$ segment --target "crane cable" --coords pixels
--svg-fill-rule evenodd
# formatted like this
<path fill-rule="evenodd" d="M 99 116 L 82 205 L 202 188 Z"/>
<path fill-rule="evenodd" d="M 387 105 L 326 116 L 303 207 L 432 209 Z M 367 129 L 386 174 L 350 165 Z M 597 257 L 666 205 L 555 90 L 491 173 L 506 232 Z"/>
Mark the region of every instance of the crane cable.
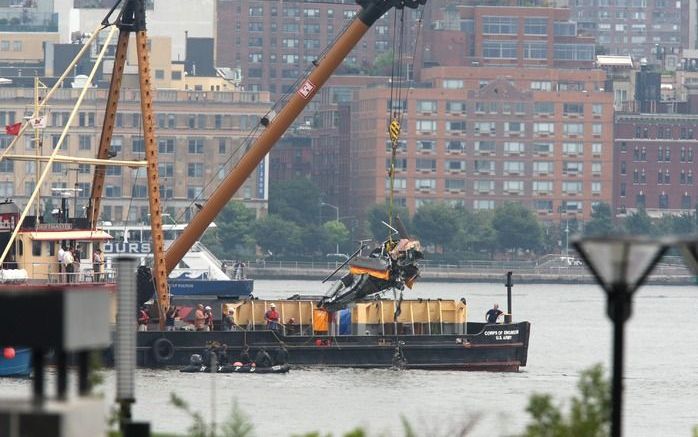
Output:
<path fill-rule="evenodd" d="M 388 176 L 389 180 L 388 224 L 392 227 L 393 223 L 394 190 L 395 163 L 401 128 L 401 124 L 404 106 L 402 98 L 402 64 L 404 40 L 404 8 L 396 11 L 393 17 L 393 27 L 394 31 L 393 36 L 392 59 L 390 83 L 390 104 L 391 120 L 389 124 L 388 131 L 391 143 L 391 158 Z M 388 235 L 388 241 L 392 244 L 392 233 L 389 228 Z M 397 100 L 397 109 L 395 106 L 395 100 Z M 400 21 L 398 25 L 398 13 Z M 396 59 L 396 47 L 398 52 Z"/>

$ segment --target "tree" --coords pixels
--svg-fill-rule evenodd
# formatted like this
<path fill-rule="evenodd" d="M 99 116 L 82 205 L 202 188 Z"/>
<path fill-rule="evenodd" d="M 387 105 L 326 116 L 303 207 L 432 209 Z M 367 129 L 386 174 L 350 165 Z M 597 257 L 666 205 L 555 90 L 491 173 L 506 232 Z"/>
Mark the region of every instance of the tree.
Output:
<path fill-rule="evenodd" d="M 286 220 L 290 220 L 297 224 L 304 226 L 311 223 L 318 224 L 319 222 L 321 197 L 320 190 L 316 185 L 306 178 L 298 178 L 289 181 L 272 185 L 270 189 L 269 202 L 269 213 L 277 215 Z"/>
<path fill-rule="evenodd" d="M 216 219 L 216 230 L 210 229 L 204 234 L 203 243 L 218 255 L 229 259 L 244 256 L 250 256 L 254 253 L 255 245 L 255 239 L 251 232 L 256 219 L 256 213 L 254 209 L 247 208 L 241 201 L 230 201 Z"/>
<path fill-rule="evenodd" d="M 375 59 L 370 69 L 372 75 L 390 75 L 392 70 L 393 64 L 393 60 L 394 54 L 392 49 L 388 51 L 380 54 L 375 58 Z"/>
<path fill-rule="evenodd" d="M 653 230 L 651 219 L 643 208 L 638 210 L 638 211 L 627 216 L 624 221 L 623 226 L 626 233 L 632 235 L 651 235 Z"/>
<path fill-rule="evenodd" d="M 337 249 L 338 246 L 341 251 L 341 247 L 348 243 L 349 237 L 349 231 L 343 223 L 335 220 L 333 221 L 329 221 L 323 224 L 323 228 L 328 236 L 328 240 L 333 244 L 332 248 L 333 254 Z"/>
<path fill-rule="evenodd" d="M 367 214 L 368 226 L 370 230 L 372 238 L 376 241 L 383 241 L 387 239 L 390 231 L 382 222 L 389 223 L 388 216 L 388 204 L 375 204 L 368 209 Z M 409 213 L 406 208 L 394 206 L 393 209 L 393 216 L 395 217 L 399 216 L 403 224 L 410 234 L 413 233 Z"/>
<path fill-rule="evenodd" d="M 559 437 L 570 436 L 603 437 L 608 436 L 610 432 L 611 407 L 610 386 L 601 365 L 597 365 L 582 372 L 578 386 L 580 397 L 572 397 L 569 415 L 565 416 L 560 407 L 553 404 L 552 396 L 548 394 L 534 394 L 529 400 L 527 411 L 532 416 L 532 423 L 527 425 L 524 437 Z"/>
<path fill-rule="evenodd" d="M 587 223 L 584 230 L 584 234 L 588 236 L 610 235 L 614 230 L 611 207 L 606 202 L 601 202 L 593 207 L 590 220 Z"/>
<path fill-rule="evenodd" d="M 534 251 L 541 247 L 542 243 L 542 231 L 540 225 L 530 209 L 518 203 L 508 202 L 495 208 L 492 226 L 496 232 L 499 248 L 504 250 L 511 249 L 521 249 Z"/>
<path fill-rule="evenodd" d="M 416 233 L 422 243 L 427 245 L 432 243 L 437 249 L 441 247 L 441 253 L 444 253 L 448 243 L 452 242 L 459 228 L 458 219 L 454 208 L 442 203 L 434 203 L 421 206 L 416 212 L 413 218 L 413 225 Z"/>
<path fill-rule="evenodd" d="M 492 226 L 492 215 L 490 211 L 481 210 L 479 211 L 472 211 L 461 207 L 454 210 L 457 217 L 458 230 L 454 236 L 451 246 L 454 254 L 463 258 L 480 258 L 484 252 L 491 257 L 497 246 L 496 234 Z"/>
<path fill-rule="evenodd" d="M 301 230 L 299 226 L 292 221 L 286 220 L 277 215 L 270 215 L 255 222 L 254 229 L 254 235 L 259 246 L 266 252 L 270 252 L 274 255 L 284 256 L 285 255 L 297 255 L 301 249 Z"/>

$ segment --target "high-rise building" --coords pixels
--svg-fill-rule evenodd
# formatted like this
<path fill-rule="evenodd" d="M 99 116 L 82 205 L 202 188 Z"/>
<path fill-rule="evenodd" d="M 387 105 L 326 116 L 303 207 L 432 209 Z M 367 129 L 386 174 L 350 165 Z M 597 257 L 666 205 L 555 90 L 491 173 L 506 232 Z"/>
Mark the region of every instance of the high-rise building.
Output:
<path fill-rule="evenodd" d="M 245 90 L 269 90 L 273 96 L 280 96 L 291 91 L 295 82 L 325 50 L 360 9 L 354 0 L 332 0 L 320 2 L 269 2 L 254 0 L 217 0 L 216 52 L 218 67 L 241 68 Z M 378 55 L 389 52 L 392 48 L 392 11 L 379 19 L 345 60 L 338 72 L 348 74 L 362 72 L 366 74 L 373 71 L 374 63 Z M 405 9 L 410 22 L 414 22 L 416 12 L 411 9 Z"/>
<path fill-rule="evenodd" d="M 418 51 L 422 58 L 421 66 L 473 66 L 477 65 L 564 68 L 592 68 L 595 57 L 595 45 L 592 37 L 578 35 L 576 22 L 570 21 L 569 9 L 536 7 L 469 6 L 452 4 L 446 7 L 431 9 L 422 40 L 423 48 Z"/>
<path fill-rule="evenodd" d="M 681 48 L 692 48 L 693 41 L 689 41 L 689 21 L 690 15 L 689 6 L 690 0 L 577 0 L 569 2 L 572 13 L 572 19 L 578 23 L 579 30 L 596 38 L 597 43 L 605 49 L 607 55 L 631 55 L 635 61 L 644 58 L 651 63 L 667 64 L 670 68 L 675 65 Z M 695 4 L 693 8 L 695 14 Z"/>
<path fill-rule="evenodd" d="M 407 96 L 397 156 L 394 189 L 395 202 L 413 211 L 425 203 L 440 201 L 475 209 L 490 209 L 506 201 L 520 202 L 531 208 L 545 221 L 556 221 L 567 218 L 588 219 L 595 202 L 612 202 L 613 94 L 602 90 L 607 76 L 600 70 L 522 69 L 494 67 L 436 67 L 423 70 L 423 83 L 410 90 Z M 352 214 L 359 216 L 372 204 L 384 202 L 389 193 L 387 174 L 391 155 L 387 128 L 391 118 L 390 89 L 385 86 L 359 90 L 348 115 L 351 127 L 351 184 Z"/>

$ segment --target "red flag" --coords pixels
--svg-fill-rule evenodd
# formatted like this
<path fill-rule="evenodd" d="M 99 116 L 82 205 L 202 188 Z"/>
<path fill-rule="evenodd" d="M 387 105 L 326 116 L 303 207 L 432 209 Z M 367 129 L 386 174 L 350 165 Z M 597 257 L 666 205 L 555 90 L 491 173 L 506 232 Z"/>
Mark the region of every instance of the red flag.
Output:
<path fill-rule="evenodd" d="M 18 122 L 13 124 L 5 126 L 5 130 L 7 135 L 11 135 L 15 136 L 19 135 L 19 133 L 21 129 L 22 123 Z"/>

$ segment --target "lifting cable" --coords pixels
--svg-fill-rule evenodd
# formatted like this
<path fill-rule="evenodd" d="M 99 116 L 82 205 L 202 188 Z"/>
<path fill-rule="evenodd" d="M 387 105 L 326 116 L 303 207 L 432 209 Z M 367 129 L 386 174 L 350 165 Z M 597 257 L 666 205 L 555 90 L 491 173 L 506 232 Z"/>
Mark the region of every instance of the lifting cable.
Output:
<path fill-rule="evenodd" d="M 394 35 L 393 33 L 392 61 L 390 83 L 390 120 L 388 131 L 391 143 L 391 159 L 388 173 L 389 183 L 388 224 L 393 227 L 394 191 L 395 163 L 402 123 L 409 93 L 409 87 L 403 98 L 402 93 L 406 79 L 402 74 L 413 74 L 409 81 L 413 80 L 417 46 L 423 21 L 424 7 L 422 5 L 417 24 L 417 30 L 411 62 L 411 70 L 403 71 L 404 41 L 404 32 L 405 24 L 404 19 L 405 7 L 395 11 L 393 23 Z M 392 233 L 389 229 L 388 241 L 392 242 Z M 398 27 L 398 12 L 400 16 Z"/>
<path fill-rule="evenodd" d="M 391 143 L 391 158 L 388 176 L 389 181 L 388 225 L 392 228 L 393 222 L 394 186 L 395 164 L 404 107 L 402 99 L 402 62 L 404 27 L 404 8 L 394 12 L 393 19 L 393 27 L 392 60 L 390 82 L 390 121 L 388 131 Z M 389 228 L 388 235 L 388 241 L 392 244 L 392 233 Z M 398 27 L 398 14 L 399 16 L 399 26 Z"/>

